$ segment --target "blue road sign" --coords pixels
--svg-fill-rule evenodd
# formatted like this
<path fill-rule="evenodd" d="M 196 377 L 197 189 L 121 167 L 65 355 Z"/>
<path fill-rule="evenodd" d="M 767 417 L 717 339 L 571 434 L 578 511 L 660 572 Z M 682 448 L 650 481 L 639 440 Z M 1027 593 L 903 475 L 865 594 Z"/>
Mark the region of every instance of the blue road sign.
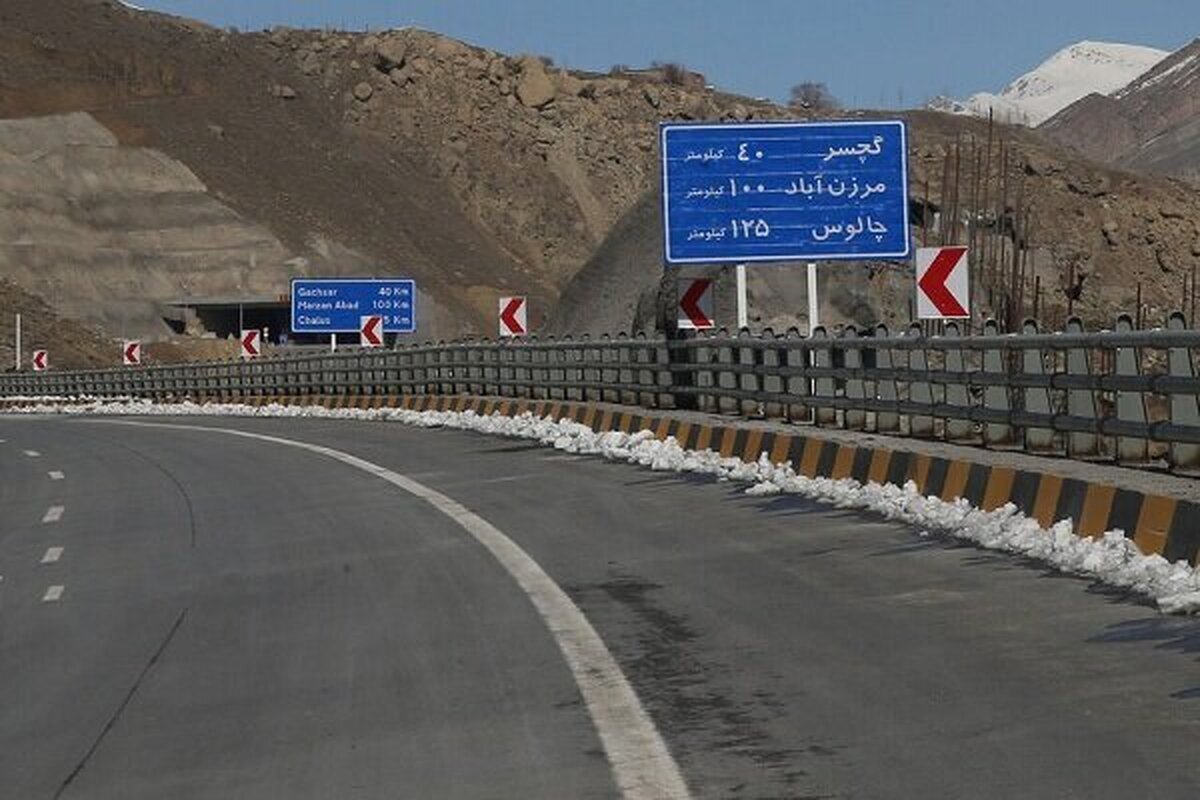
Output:
<path fill-rule="evenodd" d="M 737 262 L 882 258 L 904 258 L 910 255 L 905 123 L 901 121 L 851 121 L 822 123 L 705 124 L 664 124 L 660 127 L 665 255 L 667 263 Z"/>
<path fill-rule="evenodd" d="M 416 282 L 410 279 L 293 279 L 291 285 L 291 327 L 293 333 L 347 333 L 360 331 L 362 317 L 376 315 L 383 316 L 383 332 L 412 333 L 416 327 Z"/>

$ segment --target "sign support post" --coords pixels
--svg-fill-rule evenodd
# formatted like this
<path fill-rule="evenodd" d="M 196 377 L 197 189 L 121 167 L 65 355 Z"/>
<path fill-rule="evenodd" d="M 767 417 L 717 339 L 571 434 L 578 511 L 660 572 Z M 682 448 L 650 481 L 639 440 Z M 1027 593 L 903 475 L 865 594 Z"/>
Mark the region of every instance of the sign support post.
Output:
<path fill-rule="evenodd" d="M 819 325 L 819 302 L 817 284 L 817 266 L 816 262 L 808 262 L 807 267 L 807 290 L 808 312 L 808 325 L 809 335 L 811 335 L 813 329 Z"/>
<path fill-rule="evenodd" d="M 746 265 L 743 263 L 738 263 L 735 267 L 737 300 L 737 327 L 739 331 L 748 328 L 747 296 L 746 283 Z"/>

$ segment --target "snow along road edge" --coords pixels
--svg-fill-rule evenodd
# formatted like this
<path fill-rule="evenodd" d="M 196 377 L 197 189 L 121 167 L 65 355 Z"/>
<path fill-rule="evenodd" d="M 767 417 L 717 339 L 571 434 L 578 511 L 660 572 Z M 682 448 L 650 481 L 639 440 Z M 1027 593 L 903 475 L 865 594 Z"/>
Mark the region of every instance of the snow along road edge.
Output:
<path fill-rule="evenodd" d="M 1086 577 L 1151 598 L 1164 613 L 1200 613 L 1200 570 L 1183 561 L 1170 562 L 1158 554 L 1146 555 L 1121 531 L 1111 530 L 1093 539 L 1076 535 L 1071 520 L 1059 521 L 1046 530 L 1010 503 L 991 511 L 979 510 L 963 499 L 948 501 L 922 495 L 912 481 L 902 486 L 844 479 L 812 478 L 797 474 L 789 463 L 774 465 L 764 453 L 754 464 L 706 450 L 685 450 L 672 436 L 660 441 L 651 431 L 598 433 L 581 423 L 531 415 L 481 415 L 471 411 L 417 411 L 402 409 L 328 409 L 318 406 L 163 403 L 147 401 L 109 402 L 99 401 L 78 405 L 33 405 L 6 413 L 22 414 L 174 416 L 181 415 L 345 419 L 394 422 L 428 428 L 442 427 L 531 440 L 572 454 L 593 455 L 638 464 L 657 470 L 709 474 L 720 480 L 748 482 L 747 495 L 795 494 L 839 507 L 870 511 L 917 527 L 922 535 L 943 534 L 989 549 L 1018 554 L 1050 565 L 1061 572 Z"/>

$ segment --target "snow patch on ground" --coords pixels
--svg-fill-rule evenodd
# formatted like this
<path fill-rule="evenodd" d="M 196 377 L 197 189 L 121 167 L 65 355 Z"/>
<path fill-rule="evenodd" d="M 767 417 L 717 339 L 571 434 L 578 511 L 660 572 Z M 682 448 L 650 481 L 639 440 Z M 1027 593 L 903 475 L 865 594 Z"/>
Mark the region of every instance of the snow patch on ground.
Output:
<path fill-rule="evenodd" d="M 79 405 L 38 404 L 6 412 L 21 414 L 172 416 L 178 415 L 344 419 L 388 421 L 426 428 L 447 428 L 532 440 L 567 453 L 597 456 L 644 466 L 654 470 L 706 474 L 721 480 L 749 483 L 746 493 L 752 496 L 791 494 L 845 508 L 865 510 L 917 527 L 921 535 L 942 534 L 971 542 L 984 548 L 1022 555 L 1052 565 L 1060 571 L 1091 578 L 1150 597 L 1164 613 L 1200 613 L 1200 571 L 1183 561 L 1172 563 L 1157 555 L 1145 555 L 1119 531 L 1110 531 L 1095 539 L 1075 536 L 1071 521 L 1060 521 L 1046 531 L 1011 504 L 986 513 L 961 500 L 950 502 L 922 495 L 911 481 L 904 486 L 806 477 L 795 473 L 790 464 L 774 465 L 764 453 L 758 462 L 749 463 L 708 450 L 685 450 L 672 436 L 660 442 L 650 431 L 597 433 L 580 423 L 525 414 L 513 417 L 462 412 L 413 411 L 401 409 L 327 409 L 316 406 L 162 403 L 139 401 L 96 401 Z"/>

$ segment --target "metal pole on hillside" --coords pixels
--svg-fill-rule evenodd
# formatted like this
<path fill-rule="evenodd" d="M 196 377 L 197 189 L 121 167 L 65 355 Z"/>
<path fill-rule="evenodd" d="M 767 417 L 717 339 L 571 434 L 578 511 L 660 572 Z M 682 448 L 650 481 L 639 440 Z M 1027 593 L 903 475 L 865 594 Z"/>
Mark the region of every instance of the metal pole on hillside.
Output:
<path fill-rule="evenodd" d="M 735 266 L 737 301 L 737 327 L 739 331 L 748 328 L 748 323 L 746 277 L 746 264 L 740 263 Z"/>
<path fill-rule="evenodd" d="M 22 344 L 21 339 L 22 332 L 21 328 L 22 324 L 22 318 L 20 313 L 15 313 L 15 344 L 14 348 L 15 368 L 18 372 L 22 367 L 21 351 Z"/>

